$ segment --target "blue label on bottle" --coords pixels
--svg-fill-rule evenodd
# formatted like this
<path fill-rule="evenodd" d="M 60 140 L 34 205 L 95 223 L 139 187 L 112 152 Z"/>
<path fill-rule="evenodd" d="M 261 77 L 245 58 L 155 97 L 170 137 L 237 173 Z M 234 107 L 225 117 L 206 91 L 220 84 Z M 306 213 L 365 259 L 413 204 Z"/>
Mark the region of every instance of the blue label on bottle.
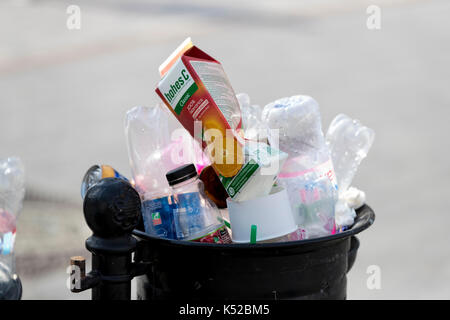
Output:
<path fill-rule="evenodd" d="M 5 255 L 7 255 L 11 253 L 13 249 L 15 236 L 15 232 L 9 232 L 3 235 L 3 237 L 0 237 L 0 254 Z"/>
<path fill-rule="evenodd" d="M 189 238 L 202 232 L 207 226 L 205 219 L 206 218 L 202 211 L 200 195 L 197 191 L 192 193 L 188 193 L 178 194 L 174 196 L 173 213 L 174 222 L 177 239 L 184 239 Z"/>
<path fill-rule="evenodd" d="M 125 176 L 121 175 L 118 171 L 114 170 L 114 174 L 116 178 L 119 178 L 125 181 L 129 182 L 129 181 Z"/>
<path fill-rule="evenodd" d="M 164 238 L 173 239 L 177 239 L 175 231 L 174 221 L 173 219 L 171 202 L 169 197 L 165 197 L 152 200 L 147 200 L 143 201 L 142 208 L 142 213 L 144 224 L 145 231 L 150 234 L 156 236 Z"/>

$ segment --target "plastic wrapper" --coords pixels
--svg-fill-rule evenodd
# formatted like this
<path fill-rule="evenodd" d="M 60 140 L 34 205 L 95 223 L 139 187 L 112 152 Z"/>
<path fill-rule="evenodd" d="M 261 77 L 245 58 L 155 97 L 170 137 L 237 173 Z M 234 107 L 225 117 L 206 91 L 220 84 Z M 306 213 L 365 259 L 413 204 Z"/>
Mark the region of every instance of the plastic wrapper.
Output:
<path fill-rule="evenodd" d="M 245 93 L 240 93 L 236 95 L 240 106 L 242 117 L 242 128 L 244 132 L 244 136 L 246 139 L 267 142 L 267 133 L 268 127 L 261 121 L 262 113 L 262 109 L 260 106 L 251 104 L 249 95 Z"/>
<path fill-rule="evenodd" d="M 141 106 L 135 107 L 128 111 L 125 118 L 125 134 L 127 143 L 130 165 L 136 190 L 146 199 L 151 199 L 158 195 L 168 195 L 170 189 L 165 177 L 165 173 L 181 165 L 194 162 L 199 170 L 210 163 L 201 150 L 201 148 L 196 141 L 192 139 L 188 132 L 182 128 L 175 130 L 175 132 L 169 133 L 168 119 L 168 114 L 159 103 L 154 107 L 145 107 Z"/>
<path fill-rule="evenodd" d="M 279 141 L 274 141 L 273 135 L 269 134 L 269 141 L 271 145 L 278 146 L 280 150 L 288 153 L 290 157 L 302 156 L 306 154 L 311 155 L 320 150 L 325 144 L 321 126 L 321 119 L 318 104 L 312 97 L 300 95 L 279 99 L 265 106 L 262 113 L 262 121 L 266 124 L 269 129 L 278 129 Z"/>
<path fill-rule="evenodd" d="M 131 169 L 135 187 L 142 199 L 142 209 L 145 231 L 153 235 L 172 239 L 176 236 L 171 233 L 171 217 L 172 213 L 170 196 L 171 191 L 165 175 L 169 171 L 184 164 L 194 162 L 198 171 L 202 170 L 204 166 L 208 165 L 208 161 L 197 142 L 182 127 L 169 134 L 168 113 L 159 105 L 152 108 L 139 106 L 128 111 L 125 120 L 125 132 Z M 161 221 L 161 225 L 154 225 L 154 220 Z"/>
<path fill-rule="evenodd" d="M 335 214 L 336 190 L 329 179 L 325 176 L 319 176 L 316 172 L 312 171 L 302 176 L 278 179 L 278 183 L 287 190 L 291 207 L 297 224 L 304 234 L 303 238 L 313 238 L 330 235 L 335 233 Z"/>

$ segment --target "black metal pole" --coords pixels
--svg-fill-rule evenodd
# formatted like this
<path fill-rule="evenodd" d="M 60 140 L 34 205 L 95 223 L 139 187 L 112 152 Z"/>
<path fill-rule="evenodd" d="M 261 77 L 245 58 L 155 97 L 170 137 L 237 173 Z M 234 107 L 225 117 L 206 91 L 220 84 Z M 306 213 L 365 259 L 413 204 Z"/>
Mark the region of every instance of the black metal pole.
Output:
<path fill-rule="evenodd" d="M 133 270 L 132 257 L 132 253 L 136 247 L 136 241 L 133 237 L 125 236 L 123 238 L 109 239 L 103 239 L 93 236 L 87 239 L 86 244 L 87 249 L 92 253 L 92 270 L 97 270 L 101 276 L 101 282 L 96 286 L 92 288 L 92 300 L 131 300 L 131 283 Z"/>
<path fill-rule="evenodd" d="M 132 263 L 132 254 L 136 249 L 137 240 L 131 234 L 132 230 L 139 224 L 141 215 L 141 203 L 139 195 L 129 183 L 117 178 L 105 178 L 87 191 L 83 205 L 85 220 L 94 234 L 86 240 L 86 247 L 92 254 L 92 271 L 85 275 L 85 260 L 81 257 L 72 257 L 71 264 L 78 267 L 79 279 L 75 279 L 72 292 L 80 292 L 92 288 L 92 300 L 129 300 L 131 296 L 131 281 L 133 277 L 145 271 L 145 266 Z"/>

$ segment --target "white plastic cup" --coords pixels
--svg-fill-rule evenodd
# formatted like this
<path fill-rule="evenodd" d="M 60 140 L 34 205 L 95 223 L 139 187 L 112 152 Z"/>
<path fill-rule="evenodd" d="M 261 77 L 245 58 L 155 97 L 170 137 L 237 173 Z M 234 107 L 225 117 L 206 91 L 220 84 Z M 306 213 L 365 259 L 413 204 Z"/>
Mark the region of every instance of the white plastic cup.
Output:
<path fill-rule="evenodd" d="M 265 241 L 285 236 L 297 230 L 297 226 L 293 215 L 291 209 L 286 190 L 280 187 L 274 187 L 268 195 L 241 202 L 236 202 L 228 198 L 227 203 L 232 232 L 232 240 L 236 243 L 249 243 L 251 238 L 251 231 L 252 225 L 256 225 L 257 229 L 256 234 L 256 241 Z"/>

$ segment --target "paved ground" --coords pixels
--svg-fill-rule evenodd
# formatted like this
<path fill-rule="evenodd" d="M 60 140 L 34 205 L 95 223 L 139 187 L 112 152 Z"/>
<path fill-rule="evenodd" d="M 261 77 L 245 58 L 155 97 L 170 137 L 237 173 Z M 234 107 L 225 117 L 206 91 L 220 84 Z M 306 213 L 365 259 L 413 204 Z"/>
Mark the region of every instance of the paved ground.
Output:
<path fill-rule="evenodd" d="M 249 92 L 254 102 L 262 105 L 279 97 L 301 93 L 312 95 L 321 105 L 324 128 L 340 112 L 353 116 L 376 130 L 377 137 L 374 146 L 358 173 L 355 184 L 366 191 L 369 202 L 378 215 L 375 226 L 360 235 L 361 247 L 357 261 L 349 276 L 349 298 L 450 298 L 450 270 L 448 197 L 450 188 L 446 180 L 450 173 L 447 123 L 449 118 L 450 46 L 450 3 L 444 0 L 416 1 L 341 1 L 338 6 L 335 1 L 232 1 L 212 3 L 205 0 L 188 3 L 173 1 L 127 1 L 109 0 L 94 4 L 89 1 L 8 1 L 0 3 L 0 156 L 16 154 L 25 160 L 27 171 L 27 200 L 20 221 L 17 240 L 18 270 L 23 274 L 24 298 L 73 298 L 65 288 L 65 257 L 84 252 L 84 239 L 90 233 L 83 224 L 79 188 L 82 173 L 93 163 L 109 163 L 126 175 L 129 171 L 122 122 L 126 110 L 136 105 L 153 105 L 158 101 L 153 91 L 158 78 L 157 66 L 189 34 L 199 46 L 221 60 L 236 92 Z M 66 9 L 69 4 L 79 4 L 82 15 L 81 30 L 66 30 Z M 381 30 L 373 31 L 366 28 L 366 7 L 374 3 L 381 7 Z M 369 290 L 366 285 L 367 269 L 371 264 L 381 267 L 381 290 Z"/>

